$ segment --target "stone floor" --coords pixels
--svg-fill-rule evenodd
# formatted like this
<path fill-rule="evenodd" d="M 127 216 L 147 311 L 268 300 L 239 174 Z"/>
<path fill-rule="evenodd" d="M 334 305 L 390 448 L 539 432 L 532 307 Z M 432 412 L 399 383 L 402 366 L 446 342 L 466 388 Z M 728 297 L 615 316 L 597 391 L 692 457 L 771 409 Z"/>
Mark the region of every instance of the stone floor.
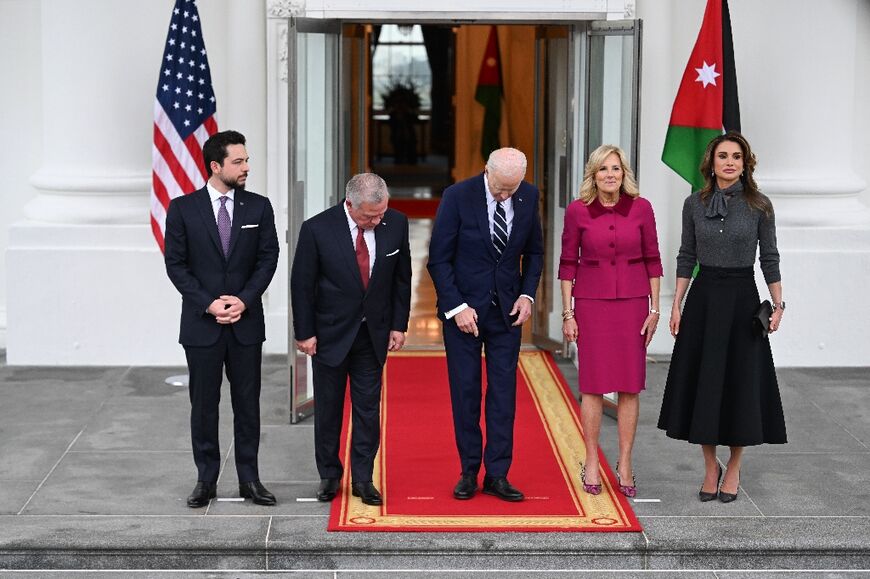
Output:
<path fill-rule="evenodd" d="M 610 577 L 755 577 L 763 570 L 772 577 L 869 576 L 859 570 L 870 569 L 870 373 L 866 368 L 779 369 L 779 375 L 790 440 L 789 445 L 752 448 L 746 452 L 739 500 L 729 505 L 697 502 L 696 494 L 702 475 L 699 449 L 667 438 L 655 427 L 668 362 L 650 362 L 634 456 L 639 492 L 634 508 L 645 530 L 641 533 L 326 533 L 328 505 L 311 501 L 319 479 L 314 466 L 312 423 L 289 425 L 286 360 L 273 356 L 264 361 L 263 422 L 260 460 L 262 481 L 280 500 L 275 508 L 218 500 L 206 509 L 189 510 L 184 502 L 196 479 L 189 448 L 187 390 L 163 383 L 167 375 L 184 373 L 185 368 L 105 367 L 8 367 L 0 354 L 0 575 L 66 577 L 77 569 L 76 577 L 253 577 L 268 571 L 287 577 L 480 577 L 500 569 L 499 577 L 605 576 Z M 237 490 L 232 460 L 230 396 L 224 394 L 221 431 L 227 461 L 219 479 L 218 498 L 233 498 Z M 615 421 L 605 418 L 601 441 L 608 458 L 616 457 Z M 576 381 L 573 365 L 561 365 L 570 384 Z"/>

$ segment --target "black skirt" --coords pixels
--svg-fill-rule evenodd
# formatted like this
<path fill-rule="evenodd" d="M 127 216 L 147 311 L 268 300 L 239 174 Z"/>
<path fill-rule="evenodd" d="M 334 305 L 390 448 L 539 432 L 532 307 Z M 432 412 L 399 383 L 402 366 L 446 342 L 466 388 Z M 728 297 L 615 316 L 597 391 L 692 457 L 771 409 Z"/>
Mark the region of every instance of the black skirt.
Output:
<path fill-rule="evenodd" d="M 670 437 L 698 444 L 736 446 L 748 446 L 766 443 L 782 444 L 787 442 L 784 416 L 769 341 L 753 330 L 752 319 L 760 303 L 752 268 L 717 268 L 701 266 L 700 272 L 692 284 L 687 296 L 669 370 L 658 426 Z"/>

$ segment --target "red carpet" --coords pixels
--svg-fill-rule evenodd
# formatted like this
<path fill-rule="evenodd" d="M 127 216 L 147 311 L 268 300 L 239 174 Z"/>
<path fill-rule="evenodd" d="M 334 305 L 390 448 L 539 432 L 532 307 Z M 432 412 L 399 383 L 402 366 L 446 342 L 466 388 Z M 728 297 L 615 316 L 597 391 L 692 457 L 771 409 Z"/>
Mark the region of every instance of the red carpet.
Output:
<path fill-rule="evenodd" d="M 522 352 L 520 357 L 513 465 L 508 480 L 526 494 L 526 501 L 512 504 L 482 493 L 467 501 L 454 500 L 451 493 L 461 471 L 455 446 L 445 357 L 443 353 L 410 352 L 390 355 L 385 372 L 382 400 L 382 445 L 376 462 L 374 481 L 386 500 L 382 507 L 370 507 L 350 495 L 349 468 L 342 483 L 342 492 L 333 502 L 329 524 L 330 531 L 636 531 L 642 530 L 626 499 L 617 490 L 615 476 L 601 456 L 604 491 L 597 497 L 584 493 L 579 481 L 578 462 L 585 457 L 579 418 L 579 408 L 547 352 Z M 344 464 L 348 464 L 349 429 L 345 428 L 342 451 Z"/>
<path fill-rule="evenodd" d="M 440 202 L 440 198 L 430 198 L 426 199 L 406 198 L 397 197 L 389 199 L 389 207 L 397 210 L 403 213 L 410 218 L 421 218 L 434 219 Z"/>

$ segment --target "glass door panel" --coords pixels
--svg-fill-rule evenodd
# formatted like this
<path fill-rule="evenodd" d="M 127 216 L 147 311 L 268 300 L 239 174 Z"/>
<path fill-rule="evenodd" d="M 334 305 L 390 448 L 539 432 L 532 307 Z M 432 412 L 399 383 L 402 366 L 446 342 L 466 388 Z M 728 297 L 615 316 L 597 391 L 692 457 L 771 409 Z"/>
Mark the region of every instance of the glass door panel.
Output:
<path fill-rule="evenodd" d="M 564 212 L 567 201 L 572 197 L 571 176 L 573 167 L 572 152 L 573 93 L 574 77 L 571 28 L 567 26 L 540 26 L 536 32 L 535 107 L 535 141 L 533 181 L 542 193 L 540 211 L 544 233 L 544 268 L 535 303 L 532 330 L 533 343 L 540 348 L 554 351 L 563 349 L 561 331 L 561 298 L 559 281 L 557 277 L 561 246 L 560 239 Z"/>
<path fill-rule="evenodd" d="M 341 129 L 340 70 L 340 27 L 337 22 L 302 19 L 291 19 L 288 35 L 289 131 L 290 138 L 289 181 L 290 185 L 288 247 L 288 259 L 292 262 L 299 230 L 302 222 L 338 202 L 343 166 L 344 146 Z M 296 423 L 313 413 L 313 390 L 310 358 L 296 350 L 292 327 L 292 310 L 289 314 L 289 346 L 291 422 Z"/>
<path fill-rule="evenodd" d="M 587 83 L 586 136 L 585 147 L 587 154 L 602 144 L 615 144 L 625 151 L 636 175 L 638 170 L 638 155 L 641 28 L 641 21 L 591 22 L 587 32 Z"/>

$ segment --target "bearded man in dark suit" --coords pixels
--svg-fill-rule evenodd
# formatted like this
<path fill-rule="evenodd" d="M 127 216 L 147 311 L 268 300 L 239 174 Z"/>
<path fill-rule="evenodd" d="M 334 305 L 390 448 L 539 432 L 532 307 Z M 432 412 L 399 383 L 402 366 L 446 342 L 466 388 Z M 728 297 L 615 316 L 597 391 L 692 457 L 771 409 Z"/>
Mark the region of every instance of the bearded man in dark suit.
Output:
<path fill-rule="evenodd" d="M 167 214 L 165 234 L 165 264 L 169 278 L 182 295 L 180 338 L 188 361 L 193 455 L 199 479 L 187 502 L 190 508 L 205 507 L 215 495 L 221 460 L 218 436 L 218 410 L 224 368 L 229 379 L 234 419 L 234 452 L 240 495 L 262 505 L 275 505 L 275 497 L 260 483 L 258 465 L 262 344 L 266 340 L 262 297 L 276 270 L 279 252 L 273 209 L 268 199 L 244 189 L 249 168 L 244 136 L 234 130 L 213 134 L 203 146 L 203 158 L 209 178 L 204 188 L 171 201 Z"/>
<path fill-rule="evenodd" d="M 411 274 L 408 219 L 404 214 L 388 208 L 389 194 L 384 180 L 371 172 L 352 176 L 346 187 L 346 198 L 339 204 L 305 221 L 301 227 L 291 274 L 291 297 L 295 338 L 299 350 L 312 357 L 315 413 L 315 458 L 321 481 L 317 494 L 318 501 L 331 501 L 337 493 L 344 468 L 339 458 L 339 446 L 346 386 L 349 377 L 353 426 L 350 463 L 353 494 L 369 505 L 382 505 L 382 497 L 373 482 L 373 467 L 380 440 L 380 412 L 381 376 L 388 352 L 403 348 L 410 314 Z"/>

